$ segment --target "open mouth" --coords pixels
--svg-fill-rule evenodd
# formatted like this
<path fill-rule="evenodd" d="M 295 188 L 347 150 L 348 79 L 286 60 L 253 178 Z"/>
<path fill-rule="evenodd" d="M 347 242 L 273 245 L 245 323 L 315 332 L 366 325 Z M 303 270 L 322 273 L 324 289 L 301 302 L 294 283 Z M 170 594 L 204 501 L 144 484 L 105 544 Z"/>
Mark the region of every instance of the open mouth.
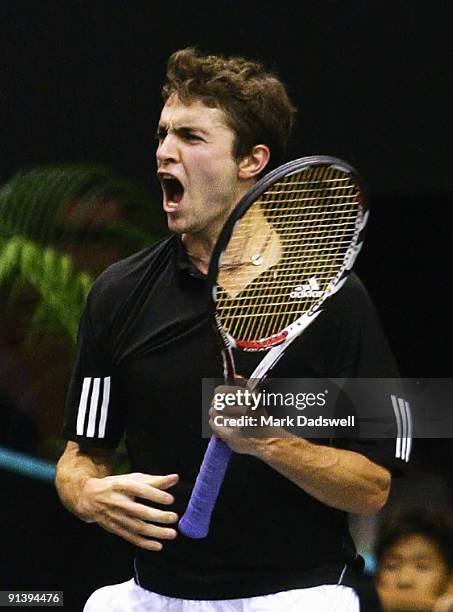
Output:
<path fill-rule="evenodd" d="M 175 206 L 179 204 L 184 194 L 184 188 L 181 182 L 177 178 L 167 175 L 161 175 L 160 180 L 167 204 Z"/>

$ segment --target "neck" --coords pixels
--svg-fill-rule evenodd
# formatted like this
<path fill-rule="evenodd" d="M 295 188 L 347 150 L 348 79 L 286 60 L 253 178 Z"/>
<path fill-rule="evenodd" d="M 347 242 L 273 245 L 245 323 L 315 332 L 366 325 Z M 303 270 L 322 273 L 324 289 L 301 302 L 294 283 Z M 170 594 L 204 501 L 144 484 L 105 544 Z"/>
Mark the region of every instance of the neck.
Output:
<path fill-rule="evenodd" d="M 183 233 L 181 237 L 182 241 L 187 252 L 194 264 L 202 273 L 206 274 L 208 270 L 212 252 L 225 222 L 229 216 L 234 207 L 240 200 L 245 193 L 255 184 L 255 179 L 242 182 L 237 188 L 237 191 L 231 205 L 224 210 L 224 214 L 206 229 L 202 232 L 196 233 Z"/>
<path fill-rule="evenodd" d="M 181 238 L 188 255 L 192 260 L 194 264 L 202 273 L 206 274 L 208 270 L 211 256 L 215 244 L 215 240 L 205 239 L 193 234 L 183 234 Z"/>

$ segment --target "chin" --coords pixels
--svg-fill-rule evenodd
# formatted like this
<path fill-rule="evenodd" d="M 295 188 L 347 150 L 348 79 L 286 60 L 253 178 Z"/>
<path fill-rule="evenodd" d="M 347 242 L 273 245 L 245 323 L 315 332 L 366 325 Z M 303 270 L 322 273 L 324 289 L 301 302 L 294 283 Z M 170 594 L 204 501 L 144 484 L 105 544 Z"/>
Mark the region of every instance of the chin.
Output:
<path fill-rule="evenodd" d="M 200 226 L 193 222 L 191 223 L 181 218 L 177 219 L 172 219 L 167 216 L 167 224 L 169 231 L 179 234 L 187 234 L 195 236 L 203 231 L 204 226 Z"/>
<path fill-rule="evenodd" d="M 188 231 L 187 224 L 182 221 L 184 220 L 180 219 L 173 219 L 169 216 L 167 216 L 167 224 L 168 230 L 175 233 L 180 234 L 186 233 Z"/>

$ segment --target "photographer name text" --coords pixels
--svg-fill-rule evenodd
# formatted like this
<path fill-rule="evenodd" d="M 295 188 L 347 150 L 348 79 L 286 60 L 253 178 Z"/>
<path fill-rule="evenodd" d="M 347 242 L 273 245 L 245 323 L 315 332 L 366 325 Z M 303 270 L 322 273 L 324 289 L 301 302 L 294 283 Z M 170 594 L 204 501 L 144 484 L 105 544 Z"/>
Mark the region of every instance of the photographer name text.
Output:
<path fill-rule="evenodd" d="M 254 416 L 244 415 L 237 417 L 230 417 L 218 415 L 214 417 L 214 425 L 221 427 L 315 427 L 334 427 L 353 428 L 355 425 L 355 415 L 350 415 L 345 418 L 329 418 L 321 416 L 311 418 L 304 415 L 291 416 L 287 416 L 279 418 L 267 415 Z"/>

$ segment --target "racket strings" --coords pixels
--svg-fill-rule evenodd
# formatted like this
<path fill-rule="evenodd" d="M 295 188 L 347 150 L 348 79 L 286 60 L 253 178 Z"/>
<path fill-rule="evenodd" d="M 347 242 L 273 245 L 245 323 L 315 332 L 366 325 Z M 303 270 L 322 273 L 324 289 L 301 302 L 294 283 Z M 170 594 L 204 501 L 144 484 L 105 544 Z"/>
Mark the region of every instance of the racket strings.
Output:
<path fill-rule="evenodd" d="M 322 255 L 319 248 L 312 257 L 307 255 L 307 248 L 304 256 L 304 266 L 308 263 L 318 263 L 317 268 L 321 275 L 326 271 L 330 271 L 332 267 L 332 254 L 337 254 L 342 244 L 338 243 L 333 246 L 323 246 L 322 251 L 326 255 Z M 285 239 L 285 244 L 290 247 L 294 244 L 300 244 L 300 236 L 305 237 L 305 246 L 312 246 L 309 239 L 312 234 L 316 239 L 322 239 L 331 228 L 331 223 L 320 224 L 317 220 L 319 216 L 312 220 L 319 228 L 315 231 L 291 231 L 291 238 Z M 280 264 L 278 270 L 280 272 L 287 272 L 286 278 L 282 278 L 281 284 L 272 279 L 267 281 L 262 279 L 259 286 L 261 289 L 267 286 L 277 288 L 286 286 L 289 274 L 296 274 L 300 271 L 294 269 L 293 264 L 300 261 L 300 254 L 296 252 L 294 256 L 290 254 L 289 248 L 284 258 L 285 264 L 290 264 L 286 267 Z M 266 299 L 272 296 L 268 293 L 264 293 L 260 295 L 255 292 L 252 297 L 251 293 L 236 298 L 236 301 L 249 300 L 252 298 Z M 353 224 L 350 220 L 345 223 L 337 222 L 338 227 L 342 225 L 349 230 L 351 240 L 355 231 L 355 216 Z M 246 278 L 248 273 L 247 268 L 236 271 L 238 279 L 242 277 Z M 285 215 L 279 215 L 278 219 L 270 219 L 276 227 L 280 224 Z M 235 309 L 235 304 L 233 303 L 229 306 L 225 305 L 225 308 Z M 345 254 L 347 248 L 343 248 L 342 254 Z M 281 211 L 281 208 L 276 208 L 275 211 Z M 306 219 L 306 226 L 310 222 Z M 329 219 L 329 221 L 337 221 L 334 219 Z"/>
<path fill-rule="evenodd" d="M 274 214 L 273 222 L 278 224 L 279 228 L 285 229 L 290 238 L 285 240 L 285 263 L 290 265 L 280 266 L 279 273 L 285 280 L 287 285 L 297 283 L 300 272 L 298 265 L 301 254 L 298 249 L 293 246 L 295 242 L 304 249 L 305 266 L 310 253 L 315 251 L 312 259 L 312 276 L 307 276 L 305 293 L 315 294 L 323 289 L 323 281 L 318 264 L 315 270 L 313 266 L 319 262 L 319 242 L 326 242 L 326 238 L 331 228 L 331 224 L 325 222 L 327 213 L 338 188 L 338 184 L 334 176 L 334 169 L 329 168 L 326 173 L 324 167 L 318 166 L 306 174 L 305 188 L 299 190 L 303 193 L 314 192 L 313 185 L 316 185 L 317 199 L 317 205 L 309 205 L 313 198 L 304 199 L 304 207 L 302 211 L 299 206 L 293 213 L 292 225 L 288 224 L 287 214 L 279 215 L 277 210 Z M 260 332 L 263 333 L 264 327 L 263 323 L 271 324 L 279 329 L 283 329 L 290 323 L 295 311 L 299 309 L 297 302 L 285 300 L 283 296 L 290 296 L 292 292 L 275 286 L 273 292 L 280 290 L 280 298 L 277 303 L 267 298 L 266 310 L 262 313 L 270 315 L 265 322 L 263 316 Z M 320 200 L 325 202 L 324 210 L 320 210 L 319 204 Z M 307 227 L 317 227 L 317 232 L 307 231 Z M 304 222 L 302 231 L 297 232 L 300 222 Z M 286 192 L 294 192 L 294 189 L 290 188 Z M 312 298 L 309 305 L 313 302 Z"/>
<path fill-rule="evenodd" d="M 269 294 L 266 293 L 261 295 L 255 290 L 252 297 L 256 299 L 257 295 L 261 300 L 262 296 L 268 302 L 267 307 L 268 311 L 262 313 L 261 322 L 261 328 L 263 328 L 265 324 L 269 324 L 270 323 L 264 319 L 265 315 L 270 315 L 274 316 L 278 313 L 268 309 L 273 308 L 278 305 L 286 306 L 288 304 L 282 299 L 282 295 L 278 296 L 278 302 L 273 301 L 269 301 Z M 279 309 L 278 314 L 287 316 L 292 314 L 294 307 L 294 303 L 293 308 L 288 311 L 287 309 Z M 245 318 L 249 319 L 247 327 L 241 331 L 246 332 L 248 327 L 250 330 L 250 321 L 253 317 L 252 318 L 248 313 Z M 263 330 L 259 328 L 257 331 L 260 336 Z M 281 322 L 277 323 L 277 327 L 281 328 L 282 326 Z M 241 318 L 242 314 L 237 317 L 235 314 L 235 318 Z M 292 270 L 292 271 L 294 275 L 294 270 Z"/>
<path fill-rule="evenodd" d="M 299 245 L 303 245 L 306 254 L 312 252 L 313 242 L 312 238 L 302 232 L 298 246 L 287 244 L 288 237 L 293 237 L 296 230 L 301 222 L 307 221 L 312 227 L 317 221 L 321 221 L 318 208 L 314 205 L 305 209 L 294 202 L 292 204 L 298 215 L 289 222 L 285 219 L 280 219 L 277 212 L 273 213 L 273 217 L 281 231 L 285 244 L 284 250 L 285 264 L 279 271 L 279 275 L 295 286 L 296 292 L 300 281 L 308 283 L 312 291 L 320 290 L 319 281 L 313 282 L 310 286 L 310 277 L 301 278 L 298 262 L 300 257 Z M 269 301 L 265 311 L 267 312 L 266 323 L 272 327 L 284 329 L 287 325 L 297 305 L 287 301 L 288 292 L 290 297 L 292 292 L 279 290 L 275 286 L 274 291 L 280 294 L 278 311 Z M 316 198 L 308 197 L 308 202 L 319 204 L 326 196 L 326 190 L 328 183 L 323 184 L 321 180 L 323 171 L 321 165 L 307 171 L 306 178 L 307 182 L 305 186 L 306 190 L 313 192 L 316 184 Z M 290 256 L 294 257 L 296 253 L 296 262 L 286 266 L 286 259 Z M 326 232 L 321 230 L 318 240 L 323 240 Z M 261 325 L 260 333 L 265 333 L 264 325 Z M 289 181 L 290 188 L 286 191 L 292 192 L 291 181 Z M 326 175 L 327 182 L 331 177 Z M 306 198 L 302 193 L 304 203 Z M 302 225 L 304 232 L 306 227 Z M 287 206 L 291 206 L 290 202 Z"/>
<path fill-rule="evenodd" d="M 255 330 L 258 336 L 263 336 L 265 325 L 269 325 L 270 321 L 265 318 L 268 315 L 274 317 L 290 317 L 298 306 L 297 302 L 285 300 L 283 296 L 287 295 L 292 283 L 294 282 L 295 271 L 292 262 L 293 260 L 298 261 L 298 257 L 286 257 L 289 262 L 290 266 L 284 269 L 280 264 L 279 271 L 281 277 L 283 272 L 287 273 L 283 285 L 276 286 L 275 279 L 272 279 L 272 283 L 267 282 L 259 284 L 259 288 L 262 289 L 270 285 L 270 289 L 274 295 L 274 300 L 267 290 L 263 291 L 258 291 L 258 284 L 253 292 L 249 292 L 249 299 L 254 299 L 257 306 L 262 308 L 260 325 L 261 329 L 259 328 Z M 316 275 L 316 281 L 314 288 L 308 285 L 309 289 L 314 289 L 315 292 L 322 289 L 323 281 L 322 274 L 327 271 L 327 280 L 330 280 L 332 266 L 334 262 L 331 261 L 321 267 L 317 258 L 312 259 L 318 263 L 316 270 L 312 269 L 311 272 Z M 275 320 L 274 326 L 280 329 L 286 325 L 287 321 Z M 251 317 L 246 315 L 249 320 L 247 327 L 242 329 L 241 333 L 245 334 L 251 329 Z M 275 301 L 275 291 L 280 287 L 280 292 L 277 296 L 277 301 Z M 311 248 L 307 240 L 306 245 L 306 253 Z M 287 308 L 275 310 L 278 306 L 284 306 Z M 242 314 L 240 312 L 238 317 L 234 314 L 235 318 L 241 318 Z M 301 296 L 296 292 L 296 294 L 299 300 Z M 288 311 L 288 306 L 293 306 Z M 286 288 L 286 292 L 281 290 Z M 263 301 L 268 303 L 263 305 Z M 239 329 L 235 331 L 239 334 Z M 337 252 L 338 248 L 334 250 Z"/>
<path fill-rule="evenodd" d="M 217 314 L 225 330 L 236 339 L 251 341 L 269 337 L 276 334 L 316 305 L 342 273 L 352 244 L 356 236 L 361 209 L 358 187 L 350 175 L 335 167 L 319 165 L 283 178 L 268 189 L 249 209 L 234 229 L 224 255 L 225 264 L 220 266 L 217 295 Z M 222 286 L 221 271 L 228 270 L 229 282 Z M 256 253 L 253 249 L 256 244 L 260 247 Z"/>
<path fill-rule="evenodd" d="M 263 316 L 256 319 L 248 318 L 246 326 L 239 327 L 239 334 L 242 331 L 247 339 L 255 337 L 261 338 L 268 335 L 269 328 L 277 330 L 278 325 L 277 320 L 281 314 L 284 304 L 286 291 L 282 290 L 278 291 L 273 287 L 272 292 L 274 297 L 270 302 L 268 298 L 261 297 L 265 291 L 261 283 L 257 282 L 254 294 L 254 308 L 255 313 L 259 307 L 264 308 Z M 270 192 L 272 196 L 262 198 L 263 209 L 267 219 L 273 226 L 277 232 L 282 243 L 282 260 L 287 253 L 287 247 L 284 240 L 285 234 L 282 230 L 283 225 L 290 225 L 294 223 L 295 218 L 285 224 L 279 220 L 279 211 L 287 209 L 292 204 L 287 204 L 287 199 L 291 199 L 292 187 L 298 184 L 288 180 L 280 191 L 276 189 Z M 279 206 L 271 211 L 269 210 L 273 204 L 277 193 Z M 273 280 L 277 282 L 277 276 L 275 270 L 272 273 Z M 291 272 L 287 271 L 286 276 L 290 276 Z"/>

